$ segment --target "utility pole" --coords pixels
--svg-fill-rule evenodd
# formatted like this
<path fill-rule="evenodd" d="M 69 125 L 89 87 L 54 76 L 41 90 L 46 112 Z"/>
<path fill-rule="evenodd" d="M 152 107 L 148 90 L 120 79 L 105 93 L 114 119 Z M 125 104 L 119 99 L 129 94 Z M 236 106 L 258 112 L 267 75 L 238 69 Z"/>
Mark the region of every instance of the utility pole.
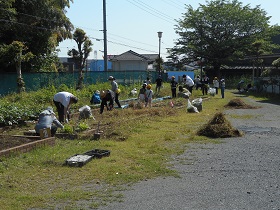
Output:
<path fill-rule="evenodd" d="M 103 0 L 103 25 L 104 41 L 104 71 L 108 71 L 108 65 L 107 50 L 107 34 L 106 19 L 106 0 Z"/>

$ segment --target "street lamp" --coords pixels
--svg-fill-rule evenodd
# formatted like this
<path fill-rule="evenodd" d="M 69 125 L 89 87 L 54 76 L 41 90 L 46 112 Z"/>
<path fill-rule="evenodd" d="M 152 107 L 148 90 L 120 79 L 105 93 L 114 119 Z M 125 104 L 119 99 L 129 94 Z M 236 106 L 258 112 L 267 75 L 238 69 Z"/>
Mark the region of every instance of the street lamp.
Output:
<path fill-rule="evenodd" d="M 161 43 L 162 33 L 164 32 L 159 32 L 161 31 L 157 32 L 158 33 L 159 43 L 159 48 L 158 63 L 158 74 L 161 75 L 160 62 L 160 55 Z"/>

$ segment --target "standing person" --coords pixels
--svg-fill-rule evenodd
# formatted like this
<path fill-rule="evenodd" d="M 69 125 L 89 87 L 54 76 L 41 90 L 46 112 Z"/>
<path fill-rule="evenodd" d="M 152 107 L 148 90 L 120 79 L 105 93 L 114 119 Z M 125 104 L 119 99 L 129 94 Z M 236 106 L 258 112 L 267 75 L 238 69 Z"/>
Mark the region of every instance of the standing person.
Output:
<path fill-rule="evenodd" d="M 225 80 L 223 79 L 221 79 L 221 94 L 222 98 L 224 98 L 225 86 Z"/>
<path fill-rule="evenodd" d="M 60 122 L 64 122 L 68 123 L 70 116 L 70 108 L 71 104 L 76 103 L 78 102 L 78 98 L 71 93 L 67 92 L 58 92 L 58 93 L 54 95 L 53 101 L 57 109 L 58 113 L 59 120 Z"/>
<path fill-rule="evenodd" d="M 151 89 L 152 87 L 150 83 L 149 85 L 147 85 L 146 95 L 145 102 L 145 106 L 146 108 L 149 104 L 149 107 L 152 107 L 152 103 L 151 105 L 153 94 L 153 90 Z"/>
<path fill-rule="evenodd" d="M 148 76 L 145 82 L 147 85 L 149 84 L 153 84 L 152 83 L 149 77 Z"/>
<path fill-rule="evenodd" d="M 100 109 L 100 114 L 102 114 L 104 109 L 104 105 L 105 106 L 107 107 L 107 111 L 111 111 L 114 107 L 115 93 L 111 90 L 102 90 L 100 93 L 101 102 Z M 109 102 L 109 107 L 107 103 Z"/>
<path fill-rule="evenodd" d="M 57 119 L 54 112 L 52 107 L 47 107 L 46 109 L 39 114 L 39 119 L 36 125 L 35 126 L 35 130 L 37 135 L 40 135 L 40 130 L 43 129 L 50 128 L 51 132 L 51 136 L 54 136 L 57 130 L 57 127 L 64 129 L 64 127 Z"/>
<path fill-rule="evenodd" d="M 171 86 L 172 98 L 176 98 L 176 89 L 178 85 L 178 84 L 175 80 L 175 76 L 172 76 L 171 80 L 170 85 Z"/>
<path fill-rule="evenodd" d="M 145 83 L 143 83 L 143 84 L 139 91 L 138 98 L 139 101 L 142 105 L 145 101 L 146 93 L 146 88 L 147 84 Z"/>
<path fill-rule="evenodd" d="M 201 89 L 201 84 L 200 77 L 198 74 L 197 76 L 194 80 L 195 86 L 196 86 L 196 90 L 198 90 L 199 86 Z"/>
<path fill-rule="evenodd" d="M 156 80 L 156 94 L 160 94 L 159 93 L 162 86 L 162 79 L 160 74 Z"/>
<path fill-rule="evenodd" d="M 209 78 L 205 75 L 204 74 L 201 81 L 202 85 L 202 92 L 203 96 L 205 93 L 207 96 L 208 92 L 209 82 Z"/>
<path fill-rule="evenodd" d="M 186 75 L 185 76 L 185 83 L 187 88 L 190 92 L 191 94 L 193 89 L 194 83 L 194 82 L 190 76 Z"/>
<path fill-rule="evenodd" d="M 119 108 L 121 108 L 121 106 L 118 97 L 119 99 L 120 89 L 119 90 L 118 85 L 114 77 L 113 76 L 109 76 L 108 80 L 110 81 L 111 85 L 111 89 L 115 94 L 115 101 Z"/>
<path fill-rule="evenodd" d="M 219 84 L 218 78 L 216 77 L 214 77 L 213 84 L 213 86 L 216 90 L 216 94 L 218 94 Z"/>

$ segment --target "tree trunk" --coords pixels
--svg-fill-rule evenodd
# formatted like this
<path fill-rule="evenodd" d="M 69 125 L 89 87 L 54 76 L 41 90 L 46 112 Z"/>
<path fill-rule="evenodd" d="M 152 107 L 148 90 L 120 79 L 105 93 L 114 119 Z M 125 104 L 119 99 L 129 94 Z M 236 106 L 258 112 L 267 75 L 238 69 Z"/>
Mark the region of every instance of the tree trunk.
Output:
<path fill-rule="evenodd" d="M 17 79 L 17 92 L 20 93 L 25 91 L 25 83 L 22 77 L 21 66 L 21 62 L 20 60 L 16 62 Z"/>
<path fill-rule="evenodd" d="M 77 90 L 81 90 L 83 87 L 83 79 L 84 79 L 83 75 L 83 71 L 84 70 L 80 69 L 78 83 L 76 88 Z"/>

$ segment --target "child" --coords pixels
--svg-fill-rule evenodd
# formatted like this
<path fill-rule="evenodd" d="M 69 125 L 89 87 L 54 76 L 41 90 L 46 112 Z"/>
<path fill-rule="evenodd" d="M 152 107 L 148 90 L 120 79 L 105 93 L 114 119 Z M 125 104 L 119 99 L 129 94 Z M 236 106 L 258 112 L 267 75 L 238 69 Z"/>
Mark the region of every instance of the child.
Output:
<path fill-rule="evenodd" d="M 146 95 L 145 100 L 145 106 L 146 108 L 149 104 L 149 107 L 152 107 L 152 103 L 151 105 L 153 94 L 153 90 L 151 89 L 152 87 L 150 83 L 149 85 L 147 85 Z"/>

